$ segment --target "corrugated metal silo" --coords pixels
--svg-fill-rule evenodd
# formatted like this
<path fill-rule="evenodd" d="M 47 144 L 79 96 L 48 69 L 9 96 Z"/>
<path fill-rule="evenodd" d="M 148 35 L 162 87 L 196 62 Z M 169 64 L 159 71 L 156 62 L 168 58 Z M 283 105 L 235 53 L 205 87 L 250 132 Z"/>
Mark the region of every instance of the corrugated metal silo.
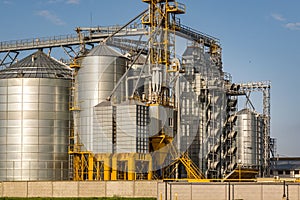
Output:
<path fill-rule="evenodd" d="M 31 55 L 12 65 L 12 66 L 0 71 L 0 176 L 0 181 L 23 180 L 66 180 L 68 177 L 68 148 L 69 126 L 69 92 L 71 81 L 71 71 L 68 67 L 49 57 L 41 51 L 37 51 Z"/>
<path fill-rule="evenodd" d="M 92 151 L 94 150 L 93 145 L 94 144 L 93 139 L 94 138 L 93 133 L 93 117 L 94 115 L 93 111 L 95 106 L 106 99 L 114 88 L 119 80 L 126 71 L 127 58 L 118 52 L 104 44 L 100 44 L 100 45 L 91 50 L 91 51 L 87 56 L 83 58 L 80 69 L 78 73 L 78 98 L 80 106 L 79 134 L 81 143 L 83 144 L 86 150 Z M 124 98 L 125 94 L 124 86 L 122 84 L 118 89 L 115 94 L 111 99 L 112 102 L 117 103 L 121 101 Z"/>
<path fill-rule="evenodd" d="M 255 112 L 248 109 L 244 109 L 236 113 L 237 115 L 236 127 L 237 133 L 237 158 L 242 165 L 248 167 L 258 167 L 261 165 L 262 151 L 262 147 L 263 123 L 262 119 L 259 114 Z"/>

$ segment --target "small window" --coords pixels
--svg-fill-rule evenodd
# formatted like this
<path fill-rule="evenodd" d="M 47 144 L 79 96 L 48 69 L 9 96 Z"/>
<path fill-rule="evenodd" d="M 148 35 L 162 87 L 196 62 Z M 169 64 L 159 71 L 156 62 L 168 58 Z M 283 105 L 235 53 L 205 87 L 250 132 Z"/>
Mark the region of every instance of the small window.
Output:
<path fill-rule="evenodd" d="M 169 118 L 169 127 L 173 127 L 173 118 Z"/>
<path fill-rule="evenodd" d="M 285 171 L 286 176 L 287 175 L 290 175 L 290 171 Z"/>
<path fill-rule="evenodd" d="M 295 176 L 296 174 L 300 174 L 299 171 L 300 170 L 295 170 L 294 172 Z"/>
<path fill-rule="evenodd" d="M 282 169 L 281 171 L 280 169 L 278 172 L 278 175 L 282 175 L 283 173 Z"/>

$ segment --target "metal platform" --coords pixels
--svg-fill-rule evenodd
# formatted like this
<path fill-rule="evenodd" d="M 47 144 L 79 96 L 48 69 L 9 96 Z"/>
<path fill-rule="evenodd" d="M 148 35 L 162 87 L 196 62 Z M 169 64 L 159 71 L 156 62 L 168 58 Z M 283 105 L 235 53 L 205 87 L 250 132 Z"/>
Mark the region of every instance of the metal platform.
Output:
<path fill-rule="evenodd" d="M 237 168 L 227 175 L 223 180 L 224 182 L 229 181 L 248 181 L 252 180 L 254 181 L 258 173 L 258 170 L 254 169 L 242 168 Z"/>

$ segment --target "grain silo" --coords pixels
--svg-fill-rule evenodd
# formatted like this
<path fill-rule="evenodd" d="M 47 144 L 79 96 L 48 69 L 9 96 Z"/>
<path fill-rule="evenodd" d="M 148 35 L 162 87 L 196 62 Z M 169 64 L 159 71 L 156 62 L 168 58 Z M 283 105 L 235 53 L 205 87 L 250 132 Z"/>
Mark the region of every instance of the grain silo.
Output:
<path fill-rule="evenodd" d="M 262 117 L 257 113 L 248 109 L 244 109 L 236 113 L 237 115 L 236 127 L 237 135 L 237 157 L 239 164 L 245 167 L 249 167 L 258 168 L 262 165 L 263 151 L 263 122 Z"/>
<path fill-rule="evenodd" d="M 110 94 L 116 85 L 119 80 L 125 72 L 127 63 L 127 59 L 123 55 L 111 48 L 104 44 L 100 44 L 92 50 L 87 56 L 83 58 L 78 74 L 78 99 L 80 107 L 79 128 L 80 141 L 84 146 L 85 150 L 93 151 L 95 150 L 93 146 L 100 144 L 95 144 L 93 133 L 93 118 L 95 115 L 94 111 L 94 107 L 106 99 Z M 118 88 L 115 94 L 118 94 L 111 97 L 111 101 L 115 103 L 121 102 L 125 96 L 124 84 L 121 84 Z"/>
<path fill-rule="evenodd" d="M 71 80 L 71 71 L 68 67 L 49 57 L 40 50 L 7 68 L 0 71 L 0 177 L 0 181 L 23 180 L 64 180 L 68 179 L 68 158 L 69 116 L 69 92 Z"/>

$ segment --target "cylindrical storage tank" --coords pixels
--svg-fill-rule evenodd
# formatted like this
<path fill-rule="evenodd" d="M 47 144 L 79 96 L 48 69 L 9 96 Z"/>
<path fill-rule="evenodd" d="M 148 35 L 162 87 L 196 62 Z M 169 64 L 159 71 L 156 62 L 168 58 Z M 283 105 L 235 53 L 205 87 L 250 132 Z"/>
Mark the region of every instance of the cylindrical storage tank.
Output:
<path fill-rule="evenodd" d="M 0 181 L 39 180 L 68 180 L 68 149 L 69 127 L 69 92 L 71 84 L 71 71 L 68 67 L 49 57 L 41 51 L 38 51 L 5 69 L 0 71 L 0 177 Z"/>
<path fill-rule="evenodd" d="M 243 109 L 237 113 L 236 127 L 237 135 L 237 162 L 245 167 L 252 167 L 257 168 L 261 165 L 262 149 L 263 121 L 259 114 L 255 112 L 248 109 Z"/>
<path fill-rule="evenodd" d="M 84 145 L 84 149 L 89 151 L 93 151 L 93 128 L 93 124 L 96 125 L 98 124 L 93 123 L 93 114 L 94 106 L 98 105 L 100 102 L 105 101 L 108 96 L 109 96 L 116 85 L 125 72 L 126 71 L 127 59 L 121 54 L 113 49 L 109 47 L 104 44 L 100 44 L 100 45 L 91 50 L 91 52 L 85 57 L 82 60 L 81 66 L 78 72 L 78 99 L 80 107 L 79 126 L 79 132 L 80 142 Z M 112 103 L 118 103 L 122 101 L 125 96 L 124 82 L 118 88 L 114 94 L 111 98 Z"/>

